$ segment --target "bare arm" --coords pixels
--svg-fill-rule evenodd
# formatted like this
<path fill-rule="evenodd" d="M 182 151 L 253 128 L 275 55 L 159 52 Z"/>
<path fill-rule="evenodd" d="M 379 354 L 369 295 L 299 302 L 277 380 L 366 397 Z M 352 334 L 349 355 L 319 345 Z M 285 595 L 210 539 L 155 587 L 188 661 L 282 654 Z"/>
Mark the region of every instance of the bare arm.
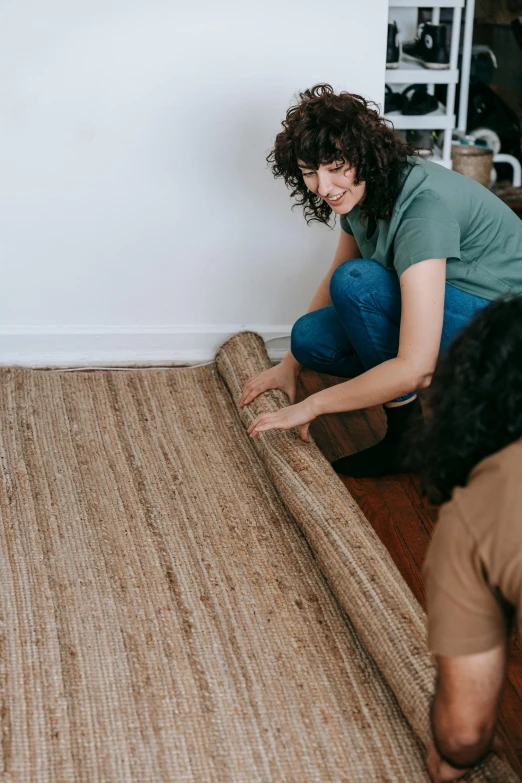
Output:
<path fill-rule="evenodd" d="M 441 759 L 453 767 L 461 770 L 472 766 L 482 759 L 492 748 L 502 687 L 506 676 L 506 643 L 485 652 L 462 656 L 436 656 L 438 673 L 436 691 L 432 706 L 431 717 L 434 745 Z"/>
<path fill-rule="evenodd" d="M 444 310 L 446 259 L 430 259 L 413 265 L 403 273 L 400 279 L 402 305 L 399 350 L 396 358 L 386 361 L 355 378 L 317 393 L 308 398 L 317 414 L 356 410 L 386 402 L 406 393 L 429 385 L 436 363 L 440 347 Z"/>
<path fill-rule="evenodd" d="M 332 304 L 329 292 L 330 280 L 336 268 L 346 261 L 360 257 L 360 251 L 354 237 L 341 229 L 337 249 L 331 266 L 327 274 L 321 283 L 314 296 L 307 312 L 311 312 Z M 289 350 L 282 361 L 286 364 L 301 367 Z"/>
<path fill-rule="evenodd" d="M 341 229 L 337 249 L 331 266 L 327 274 L 321 283 L 313 298 L 307 313 L 332 304 L 329 291 L 331 278 L 334 272 L 340 265 L 346 261 L 361 257 L 360 252 L 354 237 Z"/>

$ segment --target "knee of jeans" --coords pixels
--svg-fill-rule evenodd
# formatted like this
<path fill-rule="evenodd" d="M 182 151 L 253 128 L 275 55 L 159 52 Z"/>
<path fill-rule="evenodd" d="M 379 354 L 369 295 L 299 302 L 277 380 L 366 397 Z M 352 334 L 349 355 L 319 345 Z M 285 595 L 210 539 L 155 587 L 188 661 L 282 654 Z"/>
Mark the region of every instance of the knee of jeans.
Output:
<path fill-rule="evenodd" d="M 359 300 L 366 293 L 372 290 L 377 262 L 365 259 L 353 259 L 343 263 L 333 272 L 330 282 L 330 296 L 334 305 L 337 301 L 344 300 L 347 298 Z"/>
<path fill-rule="evenodd" d="M 294 324 L 291 331 L 290 342 L 291 353 L 301 364 L 306 364 L 306 359 L 314 343 L 314 335 L 311 322 L 310 314 L 307 313 L 300 317 Z"/>

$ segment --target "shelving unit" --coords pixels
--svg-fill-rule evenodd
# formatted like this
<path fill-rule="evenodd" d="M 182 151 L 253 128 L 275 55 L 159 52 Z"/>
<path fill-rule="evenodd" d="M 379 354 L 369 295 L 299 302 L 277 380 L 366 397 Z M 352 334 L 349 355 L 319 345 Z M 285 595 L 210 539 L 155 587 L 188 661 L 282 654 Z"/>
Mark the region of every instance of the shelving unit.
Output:
<path fill-rule="evenodd" d="M 399 112 L 392 112 L 384 115 L 392 121 L 396 129 L 431 129 L 444 131 L 442 157 L 437 161 L 451 169 L 451 145 L 452 131 L 457 127 L 465 129 L 468 99 L 474 5 L 474 0 L 446 0 L 433 8 L 432 21 L 438 25 L 440 17 L 440 8 L 453 8 L 452 32 L 450 47 L 450 68 L 443 70 L 434 70 L 426 68 L 419 64 L 401 60 L 398 69 L 386 69 L 385 80 L 386 84 L 398 84 L 405 85 L 422 83 L 429 85 L 428 89 L 432 92 L 435 84 L 448 84 L 446 105 L 439 104 L 439 111 L 424 115 L 403 115 Z M 414 8 L 423 7 L 413 0 L 391 0 L 389 8 Z M 465 18 L 462 59 L 462 74 L 458 69 L 458 61 L 462 14 L 462 9 L 465 9 Z M 461 78 L 458 123 L 456 127 L 455 104 L 456 86 Z"/>

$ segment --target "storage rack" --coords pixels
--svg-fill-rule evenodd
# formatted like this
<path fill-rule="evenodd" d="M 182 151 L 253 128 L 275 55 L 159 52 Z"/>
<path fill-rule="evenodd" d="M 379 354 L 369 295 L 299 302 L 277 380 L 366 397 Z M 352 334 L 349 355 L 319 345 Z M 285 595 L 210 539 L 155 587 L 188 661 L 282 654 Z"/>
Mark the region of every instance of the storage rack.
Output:
<path fill-rule="evenodd" d="M 398 113 L 386 114 L 396 129 L 424 129 L 443 130 L 442 158 L 437 161 L 451 169 L 451 147 L 452 131 L 456 128 L 465 131 L 466 127 L 474 12 L 474 0 L 445 0 L 437 6 L 432 8 L 432 23 L 438 24 L 440 19 L 440 8 L 453 8 L 453 14 L 450 50 L 450 69 L 438 70 L 428 69 L 419 64 L 401 61 L 396 69 L 386 68 L 385 84 L 427 84 L 429 91 L 433 92 L 434 84 L 448 84 L 446 106 L 439 104 L 439 111 L 425 115 L 402 115 Z M 390 0 L 389 8 L 410 8 L 427 7 L 418 5 L 418 0 Z M 461 68 L 459 75 L 458 62 L 462 15 L 463 8 L 465 13 Z M 458 114 L 458 122 L 455 116 L 455 104 L 456 86 L 460 78 L 460 90 Z"/>

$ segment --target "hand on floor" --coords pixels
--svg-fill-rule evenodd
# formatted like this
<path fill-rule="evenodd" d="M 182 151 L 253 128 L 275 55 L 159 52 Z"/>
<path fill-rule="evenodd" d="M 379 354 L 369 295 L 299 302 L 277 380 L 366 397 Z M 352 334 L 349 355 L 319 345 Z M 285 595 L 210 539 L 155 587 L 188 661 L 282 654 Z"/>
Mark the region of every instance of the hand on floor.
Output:
<path fill-rule="evenodd" d="M 449 783 L 463 777 L 468 770 L 458 770 L 451 766 L 441 759 L 432 741 L 427 745 L 426 762 L 430 776 L 434 783 Z"/>
<path fill-rule="evenodd" d="M 272 412 L 264 413 L 257 417 L 248 429 L 248 434 L 253 438 L 260 432 L 275 429 L 280 429 L 287 430 L 295 427 L 299 427 L 299 435 L 303 441 L 309 442 L 308 433 L 309 424 L 316 418 L 316 414 L 313 410 L 312 404 L 309 398 L 301 402 L 282 409 L 276 412 Z"/>
<path fill-rule="evenodd" d="M 436 783 L 450 783 L 463 777 L 468 770 L 458 770 L 451 766 L 441 759 L 434 745 L 433 741 L 430 741 L 426 750 L 426 763 L 432 780 Z M 491 751 L 497 755 L 507 763 L 509 762 L 505 753 L 504 744 L 501 736 L 497 733 L 494 738 Z"/>

